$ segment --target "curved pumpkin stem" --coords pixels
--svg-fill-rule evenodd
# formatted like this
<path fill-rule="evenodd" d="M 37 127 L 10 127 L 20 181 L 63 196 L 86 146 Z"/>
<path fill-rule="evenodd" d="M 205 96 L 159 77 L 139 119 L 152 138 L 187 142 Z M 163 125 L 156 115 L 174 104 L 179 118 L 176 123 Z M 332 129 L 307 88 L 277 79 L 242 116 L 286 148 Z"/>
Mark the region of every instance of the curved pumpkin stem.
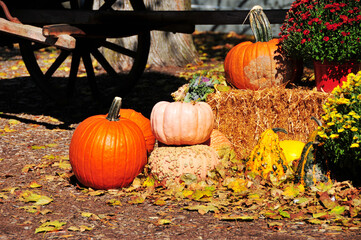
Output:
<path fill-rule="evenodd" d="M 311 116 L 311 120 L 312 119 L 316 122 L 318 126 L 322 126 L 322 122 L 320 120 L 313 116 Z"/>
<path fill-rule="evenodd" d="M 250 24 L 251 28 L 256 40 L 256 42 L 267 42 L 271 40 L 272 38 L 272 31 L 269 20 L 268 19 L 264 12 L 262 7 L 258 5 L 255 5 L 250 11 Z"/>
<path fill-rule="evenodd" d="M 281 128 L 272 128 L 272 129 L 275 133 L 280 132 L 284 132 L 282 133 L 288 134 L 288 133 L 285 129 Z"/>
<path fill-rule="evenodd" d="M 315 130 L 310 136 L 308 139 L 308 141 L 312 141 L 313 143 L 313 144 L 317 145 L 321 143 L 320 142 L 318 136 L 317 130 Z M 322 122 L 320 120 L 313 116 L 311 116 L 311 120 L 312 119 L 316 122 L 318 126 L 322 126 Z"/>
<path fill-rule="evenodd" d="M 119 97 L 115 97 L 112 103 L 107 116 L 106 119 L 110 121 L 119 121 L 119 113 L 121 106 L 122 102 L 122 98 Z"/>

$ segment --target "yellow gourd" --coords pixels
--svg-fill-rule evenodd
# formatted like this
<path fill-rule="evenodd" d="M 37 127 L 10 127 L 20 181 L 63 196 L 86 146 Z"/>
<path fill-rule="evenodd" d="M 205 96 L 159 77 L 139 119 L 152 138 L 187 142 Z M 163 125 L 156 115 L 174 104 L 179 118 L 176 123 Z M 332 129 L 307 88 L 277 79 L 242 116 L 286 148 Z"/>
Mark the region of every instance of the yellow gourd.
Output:
<path fill-rule="evenodd" d="M 278 128 L 268 129 L 262 133 L 260 138 L 257 144 L 251 153 L 246 163 L 246 169 L 253 173 L 261 176 L 266 179 L 271 173 L 275 178 L 279 179 L 284 176 L 287 170 L 287 162 L 285 154 L 280 146 L 280 142 L 278 136 L 275 132 L 281 131 L 287 133 L 285 130 Z"/>
<path fill-rule="evenodd" d="M 293 161 L 298 159 L 301 157 L 302 151 L 305 145 L 305 143 L 300 141 L 294 140 L 282 140 L 284 141 L 280 141 L 280 145 L 283 150 L 284 153 L 286 158 L 286 165 L 290 165 Z"/>

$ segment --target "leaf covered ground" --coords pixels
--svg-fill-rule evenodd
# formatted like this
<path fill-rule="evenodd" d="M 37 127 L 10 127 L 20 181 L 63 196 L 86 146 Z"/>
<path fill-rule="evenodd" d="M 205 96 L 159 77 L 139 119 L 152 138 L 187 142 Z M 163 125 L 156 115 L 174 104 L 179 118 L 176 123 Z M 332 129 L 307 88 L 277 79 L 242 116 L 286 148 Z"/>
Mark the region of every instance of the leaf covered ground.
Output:
<path fill-rule="evenodd" d="M 72 172 L 68 157 L 68 149 L 72 134 L 78 123 L 90 115 L 106 113 L 108 108 L 85 99 L 66 107 L 58 106 L 46 98 L 30 80 L 17 49 L 10 49 L 1 48 L 0 53 L 1 59 L 0 76 L 0 239 L 361 239 L 361 204 L 360 189 L 355 188 L 348 182 L 332 184 L 321 184 L 311 189 L 306 189 L 302 186 L 291 181 L 279 182 L 266 181 L 256 176 L 248 176 L 243 173 L 243 160 L 235 158 L 231 151 L 226 150 L 221 153 L 223 164 L 210 174 L 207 181 L 198 182 L 190 175 L 184 176 L 181 184 L 157 182 L 146 169 L 127 189 L 105 191 L 88 189 L 78 183 Z M 189 65 L 182 68 L 167 67 L 163 68 L 149 68 L 134 91 L 124 99 L 124 107 L 134 109 L 149 117 L 152 106 L 160 100 L 172 100 L 171 94 L 191 78 L 196 73 L 222 79 L 222 62 L 226 53 L 233 45 L 247 37 L 234 34 L 197 33 L 194 38 L 203 60 L 199 65 Z M 52 53 L 44 53 L 44 62 L 49 61 Z"/>

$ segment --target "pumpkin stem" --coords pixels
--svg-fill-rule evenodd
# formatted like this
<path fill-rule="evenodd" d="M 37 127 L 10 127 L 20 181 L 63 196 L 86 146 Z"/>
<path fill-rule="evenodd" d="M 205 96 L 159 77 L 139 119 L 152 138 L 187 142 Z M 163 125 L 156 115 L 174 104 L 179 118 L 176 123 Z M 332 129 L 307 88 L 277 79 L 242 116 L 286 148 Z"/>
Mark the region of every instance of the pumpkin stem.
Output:
<path fill-rule="evenodd" d="M 250 24 L 251 28 L 256 40 L 256 42 L 267 42 L 271 40 L 272 38 L 272 31 L 269 20 L 264 12 L 262 7 L 258 5 L 255 5 L 250 11 Z"/>
<path fill-rule="evenodd" d="M 288 133 L 285 129 L 281 128 L 272 128 L 272 129 L 275 133 L 280 132 L 284 132 L 282 133 L 288 134 Z"/>
<path fill-rule="evenodd" d="M 312 119 L 316 122 L 318 126 L 322 126 L 322 122 L 320 120 L 313 116 L 311 116 L 311 120 Z"/>
<path fill-rule="evenodd" d="M 107 116 L 106 119 L 110 121 L 119 121 L 119 113 L 121 106 L 122 102 L 122 98 L 119 97 L 115 97 L 112 103 Z"/>

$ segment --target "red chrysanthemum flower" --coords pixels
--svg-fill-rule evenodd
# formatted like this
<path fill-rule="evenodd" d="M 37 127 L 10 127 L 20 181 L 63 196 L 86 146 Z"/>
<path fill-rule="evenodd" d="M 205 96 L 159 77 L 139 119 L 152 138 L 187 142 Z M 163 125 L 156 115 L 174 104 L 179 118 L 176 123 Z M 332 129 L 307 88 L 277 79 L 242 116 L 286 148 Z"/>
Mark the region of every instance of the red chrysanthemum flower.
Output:
<path fill-rule="evenodd" d="M 289 56 L 298 58 L 300 57 L 306 60 L 311 60 L 315 59 L 334 61 L 342 61 L 356 58 L 361 60 L 361 30 L 360 26 L 361 22 L 361 9 L 360 0 L 293 0 L 294 2 L 287 14 L 286 20 L 281 29 L 281 37 L 289 33 L 287 40 L 284 37 L 281 46 Z"/>
<path fill-rule="evenodd" d="M 348 21 L 348 17 L 344 15 L 340 15 L 340 18 L 344 21 L 342 22 L 347 22 Z"/>
<path fill-rule="evenodd" d="M 304 36 L 305 35 L 307 35 L 311 32 L 307 29 L 303 31 Z"/>

